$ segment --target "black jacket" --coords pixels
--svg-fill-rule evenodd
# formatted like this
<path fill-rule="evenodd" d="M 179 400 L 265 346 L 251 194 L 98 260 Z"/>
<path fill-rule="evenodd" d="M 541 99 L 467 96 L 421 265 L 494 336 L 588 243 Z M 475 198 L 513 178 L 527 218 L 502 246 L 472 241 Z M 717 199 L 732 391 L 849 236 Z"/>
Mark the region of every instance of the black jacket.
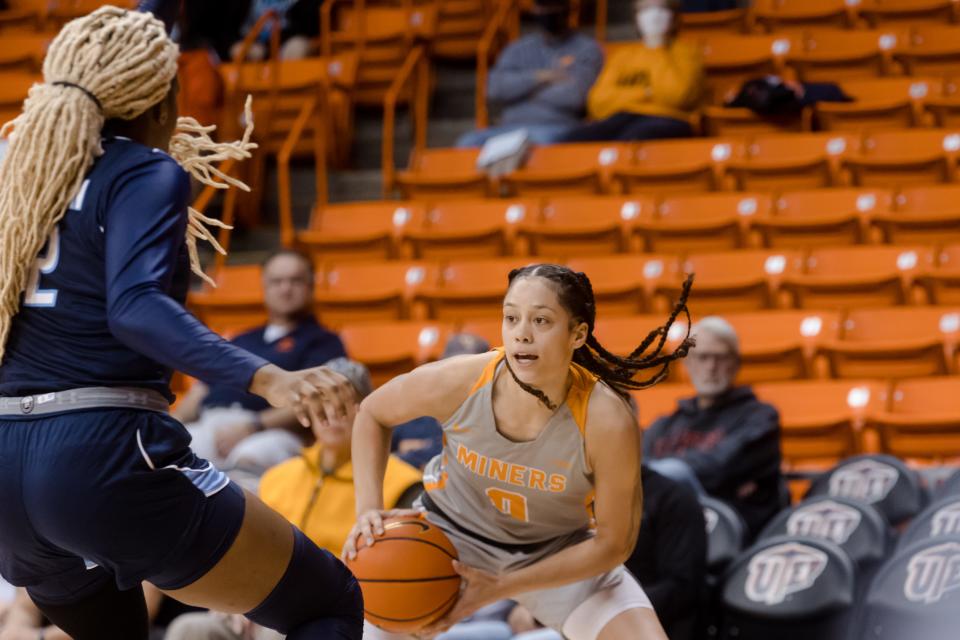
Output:
<path fill-rule="evenodd" d="M 703 511 L 694 491 L 684 484 L 671 480 L 644 467 L 642 473 L 644 499 L 642 524 L 635 549 L 625 565 L 640 582 L 651 602 L 670 640 L 693 640 L 698 637 L 698 612 L 706 571 L 707 541 Z"/>
<path fill-rule="evenodd" d="M 751 538 L 786 504 L 786 488 L 781 472 L 780 431 L 779 416 L 775 408 L 759 401 L 748 385 L 731 389 L 707 409 L 700 410 L 694 398 L 681 400 L 675 413 L 660 418 L 650 427 L 644 437 L 644 456 L 649 459 L 675 457 L 683 460 L 693 469 L 707 493 L 732 505 L 743 517 L 748 527 Z"/>

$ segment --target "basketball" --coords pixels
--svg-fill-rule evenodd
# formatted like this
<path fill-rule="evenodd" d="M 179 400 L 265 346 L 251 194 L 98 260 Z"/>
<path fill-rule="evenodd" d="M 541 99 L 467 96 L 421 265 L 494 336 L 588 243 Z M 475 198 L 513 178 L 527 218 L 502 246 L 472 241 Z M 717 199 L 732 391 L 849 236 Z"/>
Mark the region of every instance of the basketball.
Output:
<path fill-rule="evenodd" d="M 385 519 L 383 536 L 377 537 L 374 546 L 367 546 L 364 540 L 360 538 L 356 558 L 346 562 L 361 584 L 366 620 L 387 631 L 402 633 L 416 632 L 444 615 L 451 609 L 459 594 L 460 578 L 451 564 L 458 558 L 457 551 L 443 532 L 422 518 L 406 517 Z"/>

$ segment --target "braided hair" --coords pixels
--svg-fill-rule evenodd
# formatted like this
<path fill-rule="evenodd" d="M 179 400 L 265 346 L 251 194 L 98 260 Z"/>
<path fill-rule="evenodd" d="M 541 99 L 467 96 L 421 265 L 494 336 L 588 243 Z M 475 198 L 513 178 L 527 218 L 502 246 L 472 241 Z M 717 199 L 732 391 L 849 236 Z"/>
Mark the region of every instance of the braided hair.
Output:
<path fill-rule="evenodd" d="M 679 299 L 664 324 L 651 331 L 630 354 L 624 357 L 615 355 L 602 346 L 593 333 L 596 317 L 596 304 L 591 282 L 585 273 L 574 271 L 564 266 L 552 264 L 535 264 L 512 270 L 508 278 L 508 288 L 521 278 L 537 277 L 546 279 L 555 286 L 560 305 L 569 313 L 574 324 L 587 323 L 587 338 L 585 344 L 574 351 L 572 360 L 597 376 L 621 396 L 627 398 L 630 391 L 651 387 L 666 378 L 671 363 L 686 356 L 695 341 L 690 336 L 691 321 L 687 303 L 693 280 L 692 273 L 684 281 Z M 681 313 L 685 314 L 687 322 L 686 336 L 671 353 L 663 353 L 671 326 Z M 505 359 L 506 365 L 516 383 L 523 389 L 536 397 L 551 410 L 555 411 L 557 407 L 543 391 L 520 380 Z M 655 373 L 644 379 L 637 379 L 639 372 L 656 368 Z"/>

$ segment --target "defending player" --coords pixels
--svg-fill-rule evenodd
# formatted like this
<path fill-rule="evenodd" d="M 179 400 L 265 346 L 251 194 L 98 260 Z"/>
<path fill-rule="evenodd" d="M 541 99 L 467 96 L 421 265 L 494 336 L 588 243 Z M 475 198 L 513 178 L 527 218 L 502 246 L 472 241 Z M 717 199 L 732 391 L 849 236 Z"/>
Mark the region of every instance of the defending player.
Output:
<path fill-rule="evenodd" d="M 460 552 L 457 569 L 467 584 L 451 614 L 423 633 L 427 637 L 494 601 L 510 597 L 528 608 L 540 622 L 574 640 L 666 640 L 645 593 L 622 566 L 635 544 L 642 511 L 640 433 L 625 397 L 628 390 L 648 387 L 665 377 L 670 362 L 685 355 L 691 343 L 688 337 L 673 354 L 660 355 L 671 325 L 685 305 L 691 279 L 685 284 L 682 298 L 664 326 L 653 331 L 627 359 L 607 352 L 593 335 L 596 311 L 590 279 L 563 266 L 539 264 L 512 271 L 503 307 L 503 348 L 483 355 L 461 357 L 425 365 L 384 385 L 363 402 L 355 423 L 353 445 L 358 521 L 343 551 L 352 558 L 360 535 L 370 544 L 382 530 L 383 511 L 381 486 L 390 440 L 388 427 L 425 414 L 444 423 L 444 452 L 428 464 L 424 476 L 426 517 L 445 532 Z M 660 368 L 648 381 L 633 380 L 639 370 Z"/>
<path fill-rule="evenodd" d="M 357 583 L 339 560 L 314 545 L 287 522 L 190 451 L 187 431 L 167 414 L 171 367 L 205 380 L 231 384 L 267 398 L 274 406 L 294 408 L 304 425 L 353 411 L 347 380 L 323 368 L 290 374 L 233 346 L 206 329 L 183 308 L 191 262 L 197 271 L 195 239 L 209 236 L 198 213 L 186 210 L 191 187 L 185 168 L 208 184 L 219 160 L 249 156 L 250 143 L 215 144 L 194 121 L 175 137 L 177 49 L 161 23 L 148 14 L 106 7 L 68 24 L 52 42 L 44 63 L 44 82 L 34 86 L 13 128 L 8 152 L 0 169 L 0 395 L 0 573 L 13 584 L 25 586 L 45 615 L 76 640 L 146 640 L 147 621 L 140 581 L 148 580 L 182 602 L 243 614 L 296 640 L 356 639 L 362 632 L 362 604 Z"/>

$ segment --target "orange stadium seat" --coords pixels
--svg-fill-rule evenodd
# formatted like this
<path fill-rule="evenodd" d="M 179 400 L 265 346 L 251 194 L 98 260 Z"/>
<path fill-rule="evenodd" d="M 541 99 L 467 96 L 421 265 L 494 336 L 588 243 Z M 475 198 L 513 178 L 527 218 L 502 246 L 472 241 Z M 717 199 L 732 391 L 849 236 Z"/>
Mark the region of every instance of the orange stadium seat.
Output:
<path fill-rule="evenodd" d="M 942 95 L 927 98 L 924 105 L 928 116 L 932 120 L 931 124 L 936 127 L 952 129 L 960 128 L 960 86 L 955 78 L 946 78 Z M 951 63 L 953 68 L 957 68 L 956 63 Z"/>
<path fill-rule="evenodd" d="M 687 38 L 693 38 L 726 34 L 743 34 L 746 29 L 746 10 L 741 8 L 702 12 L 683 12 L 679 14 L 680 26 L 680 32 Z"/>
<path fill-rule="evenodd" d="M 707 104 L 720 104 L 730 90 L 738 88 L 745 81 L 754 77 L 782 73 L 784 57 L 797 45 L 788 36 L 756 35 L 747 36 L 721 35 L 705 38 L 700 42 L 707 79 L 707 86 L 704 98 Z"/>
<path fill-rule="evenodd" d="M 432 55 L 443 58 L 474 59 L 477 54 L 477 48 L 492 13 L 492 5 L 484 0 L 441 0 L 437 2 L 438 12 L 438 23 L 431 47 Z"/>
<path fill-rule="evenodd" d="M 856 381 L 815 380 L 755 384 L 754 391 L 760 399 L 776 407 L 780 415 L 782 452 L 785 468 L 795 470 L 810 467 L 823 468 L 832 467 L 838 460 L 861 452 L 861 433 L 867 419 L 876 408 L 883 406 L 887 399 L 888 390 L 883 383 Z"/>
<path fill-rule="evenodd" d="M 960 134 L 949 130 L 930 129 L 906 131 L 877 131 L 869 133 L 864 140 L 861 153 L 848 156 L 843 164 L 850 173 L 853 185 L 891 188 L 918 183 L 951 182 L 956 172 L 957 154 L 960 149 Z"/>
<path fill-rule="evenodd" d="M 749 224 L 753 219 L 769 216 L 771 207 L 770 196 L 757 193 L 716 193 L 696 195 L 668 197 L 660 203 L 653 218 L 636 222 L 635 231 L 642 238 L 644 250 L 664 252 L 713 251 L 749 246 Z"/>
<path fill-rule="evenodd" d="M 206 285 L 199 291 L 190 292 L 188 299 L 189 306 L 204 323 L 215 332 L 230 336 L 264 323 L 267 318 L 263 300 L 262 268 L 258 265 L 237 265 L 235 266 L 224 266 L 216 270 L 212 277 L 217 284 L 216 288 Z"/>
<path fill-rule="evenodd" d="M 441 269 L 439 282 L 435 286 L 423 287 L 418 296 L 418 301 L 425 306 L 428 317 L 446 321 L 460 321 L 501 317 L 503 300 L 508 284 L 508 275 L 511 270 L 535 262 L 557 262 L 546 258 L 531 259 L 519 258 L 496 258 L 492 259 L 458 260 L 447 264 Z"/>
<path fill-rule="evenodd" d="M 868 377 L 877 378 L 904 378 L 946 374 L 953 371 L 957 340 L 960 336 L 960 307 L 903 307 L 883 309 L 853 310 L 847 314 L 839 340 L 823 346 L 833 377 L 854 378 Z"/>
<path fill-rule="evenodd" d="M 889 211 L 875 217 L 873 222 L 881 230 L 884 242 L 905 244 L 912 243 L 934 244 L 942 242 L 960 242 L 960 185 L 938 185 L 917 187 L 902 190 L 896 197 L 896 205 L 893 211 Z"/>
<path fill-rule="evenodd" d="M 626 356 L 633 352 L 650 333 L 665 322 L 666 316 L 658 314 L 598 317 L 594 332 L 599 342 L 611 353 L 621 356 Z M 678 318 L 668 334 L 668 338 L 664 346 L 664 350 L 671 350 L 677 346 L 686 332 L 686 323 Z"/>
<path fill-rule="evenodd" d="M 803 48 L 791 50 L 788 60 L 789 66 L 796 71 L 799 80 L 806 82 L 835 82 L 853 79 L 892 75 L 895 69 L 893 56 L 897 49 L 906 45 L 909 38 L 909 32 L 905 30 L 899 32 L 894 30 L 862 31 L 824 29 L 808 32 L 803 41 Z"/>
<path fill-rule="evenodd" d="M 412 153 L 408 170 L 397 173 L 395 181 L 403 197 L 413 199 L 442 198 L 441 199 L 486 197 L 489 193 L 487 177 L 475 166 L 480 149 L 442 148 L 419 149 Z"/>
<path fill-rule="evenodd" d="M 802 248 L 821 246 L 863 243 L 868 237 L 869 223 L 873 216 L 890 210 L 893 202 L 893 192 L 880 189 L 839 188 L 784 192 L 776 199 L 772 216 L 753 220 L 753 227 L 761 235 L 764 246 Z"/>
<path fill-rule="evenodd" d="M 404 322 L 368 323 L 345 326 L 338 332 L 350 357 L 368 366 L 374 386 L 378 386 L 396 376 L 409 371 L 422 364 L 438 359 L 446 341 L 454 327 L 447 323 L 426 321 L 422 322 Z"/>
<path fill-rule="evenodd" d="M 744 313 L 731 313 L 723 317 L 735 328 L 740 340 L 741 364 L 738 381 L 745 384 L 767 381 L 797 379 L 818 377 L 816 358 L 823 343 L 836 339 L 840 331 L 840 314 L 836 312 L 826 312 L 791 310 L 776 310 Z"/>
<path fill-rule="evenodd" d="M 322 53 L 326 55 L 354 52 L 359 55 L 358 77 L 354 97 L 359 105 L 380 107 L 391 85 L 417 44 L 431 41 L 437 31 L 437 11 L 435 6 L 397 7 L 385 6 L 365 7 L 362 12 L 347 3 L 333 1 L 324 3 L 321 13 L 322 35 Z M 409 93 L 401 95 L 401 102 L 409 100 Z"/>
<path fill-rule="evenodd" d="M 934 251 L 929 248 L 910 246 L 867 246 L 840 248 L 818 248 L 811 251 L 802 274 L 790 274 L 783 278 L 782 287 L 793 295 L 796 307 L 812 309 L 837 309 L 890 306 L 909 303 L 913 300 L 912 279 L 920 272 L 934 264 Z"/>
<path fill-rule="evenodd" d="M 40 73 L 43 60 L 48 46 L 53 38 L 53 34 L 4 34 L 0 42 L 0 69 L 17 69 L 27 72 Z"/>
<path fill-rule="evenodd" d="M 936 78 L 883 78 L 879 79 L 849 80 L 841 83 L 843 91 L 855 100 L 847 103 L 821 102 L 815 106 L 816 117 L 821 128 L 827 130 L 870 131 L 880 129 L 893 129 L 924 126 L 924 105 L 927 98 L 941 94 L 943 90 L 942 81 Z"/>
<path fill-rule="evenodd" d="M 960 17 L 960 10 L 953 0 L 862 0 L 859 8 L 859 12 L 873 28 L 895 24 L 910 26 L 921 24 L 942 24 L 950 22 L 957 22 Z"/>
<path fill-rule="evenodd" d="M 36 32 L 41 26 L 42 18 L 46 10 L 46 3 L 42 0 L 8 0 L 6 9 L 0 10 L 0 34 L 6 35 L 19 34 L 27 34 Z"/>
<path fill-rule="evenodd" d="M 960 430 L 956 429 L 960 421 L 960 403 L 956 402 L 960 394 L 960 377 L 902 379 L 894 385 L 889 404 L 889 410 L 876 412 L 871 416 L 870 425 L 877 430 L 882 451 L 902 458 L 921 459 L 926 462 L 955 464 L 960 456 Z"/>
<path fill-rule="evenodd" d="M 570 260 L 568 265 L 572 270 L 585 272 L 591 281 L 598 309 L 598 317 L 617 315 L 634 315 L 649 308 L 649 300 L 664 275 L 677 269 L 677 257 L 670 255 L 645 254 L 647 255 L 628 255 L 585 257 Z"/>
<path fill-rule="evenodd" d="M 668 310 L 672 301 L 678 298 L 686 272 L 696 274 L 689 302 L 692 312 L 698 316 L 773 308 L 777 306 L 778 288 L 781 280 L 801 271 L 802 257 L 799 252 L 770 250 L 741 250 L 726 252 L 691 254 L 681 264 L 679 269 L 670 273 L 658 285 L 654 308 L 658 313 Z"/>
<path fill-rule="evenodd" d="M 956 74 L 960 60 L 960 26 L 924 25 L 914 29 L 907 46 L 902 48 L 895 53 L 895 57 L 903 66 L 906 73 L 912 76 L 950 76 Z"/>
<path fill-rule="evenodd" d="M 427 212 L 423 226 L 419 228 L 408 227 L 405 233 L 405 241 L 409 246 L 412 257 L 422 259 L 494 257 L 512 254 L 516 225 L 528 218 L 539 217 L 539 202 L 535 200 L 453 200 L 432 205 Z"/>
<path fill-rule="evenodd" d="M 439 276 L 439 268 L 432 263 L 397 261 L 367 263 L 351 262 L 328 266 L 324 273 L 322 280 L 315 294 L 315 309 L 326 325 L 339 326 L 367 321 L 391 321 L 412 318 L 412 304 L 416 294 L 421 288 L 435 284 Z"/>
<path fill-rule="evenodd" d="M 830 27 L 853 27 L 857 18 L 850 3 L 843 0 L 756 0 L 752 9 L 754 21 L 768 32 L 779 32 L 787 29 L 791 30 Z"/>
<path fill-rule="evenodd" d="M 943 247 L 939 253 L 936 266 L 928 267 L 917 279 L 924 289 L 931 303 L 941 305 L 960 305 L 960 244 L 951 244 Z"/>
<path fill-rule="evenodd" d="M 746 108 L 707 105 L 701 110 L 701 128 L 706 136 L 739 136 L 746 137 L 782 133 L 811 131 L 813 124 L 812 120 L 813 110 L 809 105 L 801 109 L 800 118 L 791 113 L 781 116 L 769 115 L 761 116 Z"/>
<path fill-rule="evenodd" d="M 0 125 L 16 118 L 21 113 L 23 103 L 26 98 L 30 88 L 33 84 L 43 82 L 42 76 L 22 71 L 0 71 Z"/>
<path fill-rule="evenodd" d="M 671 414 L 676 411 L 678 401 L 696 396 L 696 390 L 689 384 L 674 384 L 662 383 L 646 389 L 630 392 L 637 405 L 639 413 L 639 423 L 643 429 L 647 429 L 659 418 Z M 673 363 L 671 367 L 681 367 L 680 363 Z"/>
<path fill-rule="evenodd" d="M 535 147 L 523 167 L 503 177 L 500 181 L 510 193 L 526 196 L 547 196 L 568 195 L 572 193 L 589 194 L 598 194 L 606 192 L 611 167 L 622 161 L 627 154 L 627 146 L 615 143 L 578 143 L 541 146 Z"/>
<path fill-rule="evenodd" d="M 614 179 L 624 193 L 669 194 L 713 191 L 722 189 L 725 166 L 730 160 L 742 157 L 744 150 L 741 140 L 734 138 L 708 138 L 704 139 L 670 140 L 654 142 L 645 142 L 636 147 L 630 161 L 616 165 L 613 169 Z"/>
<path fill-rule="evenodd" d="M 646 198 L 604 197 L 580 197 L 575 196 L 551 200 L 545 204 L 539 219 L 526 219 L 519 227 L 519 234 L 526 247 L 526 253 L 531 255 L 579 256 L 584 255 L 621 253 L 628 250 L 632 228 L 639 221 L 649 219 L 653 214 L 655 206 L 652 199 Z"/>
<path fill-rule="evenodd" d="M 357 259 L 362 260 L 386 259 L 402 257 L 401 239 L 405 229 L 423 227 L 426 212 L 424 204 L 417 202 L 372 201 L 321 206 L 314 210 L 309 229 L 297 234 L 298 242 L 303 245 L 316 260 L 340 261 Z"/>
<path fill-rule="evenodd" d="M 840 164 L 844 157 L 859 150 L 859 141 L 855 136 L 839 133 L 805 133 L 759 136 L 747 146 L 747 154 L 744 158 L 730 160 L 728 170 L 735 180 L 737 188 L 741 190 L 774 190 L 817 188 L 841 185 Z"/>

